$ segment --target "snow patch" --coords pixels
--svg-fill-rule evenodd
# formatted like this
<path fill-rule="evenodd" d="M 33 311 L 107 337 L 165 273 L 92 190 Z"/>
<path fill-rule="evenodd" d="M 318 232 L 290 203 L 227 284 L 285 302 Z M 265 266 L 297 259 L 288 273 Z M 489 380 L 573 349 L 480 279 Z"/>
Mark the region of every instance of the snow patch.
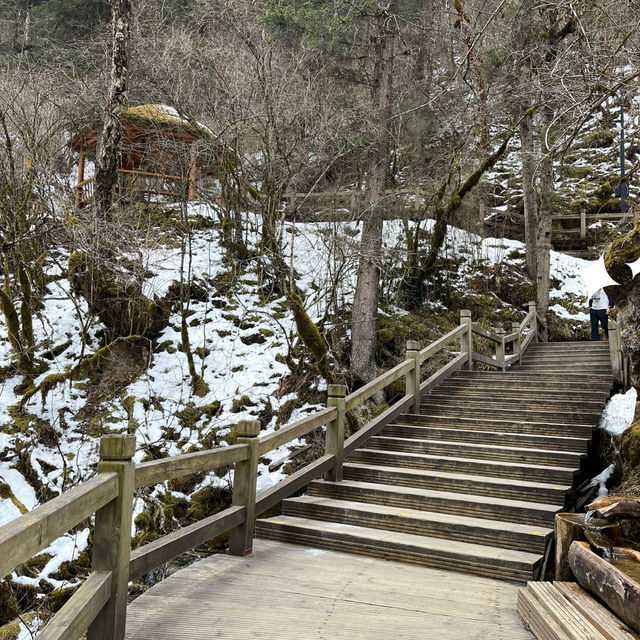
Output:
<path fill-rule="evenodd" d="M 606 405 L 599 423 L 599 428 L 615 436 L 620 435 L 632 424 L 637 400 L 637 391 L 632 388 L 624 394 L 617 394 L 613 396 Z"/>

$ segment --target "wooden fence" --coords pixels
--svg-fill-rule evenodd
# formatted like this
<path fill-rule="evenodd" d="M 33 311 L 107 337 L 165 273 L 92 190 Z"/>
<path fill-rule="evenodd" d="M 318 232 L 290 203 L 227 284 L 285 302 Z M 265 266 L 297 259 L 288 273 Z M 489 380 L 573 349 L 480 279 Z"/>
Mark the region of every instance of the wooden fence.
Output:
<path fill-rule="evenodd" d="M 160 196 L 174 202 L 194 199 L 194 192 L 193 179 L 191 175 L 186 179 L 180 176 L 154 173 L 137 170 L 118 169 L 118 182 L 115 192 L 121 194 L 138 194 L 139 198 L 148 201 L 155 196 Z M 92 202 L 94 197 L 94 176 L 77 183 L 75 187 L 75 208 L 83 208 Z"/>
<path fill-rule="evenodd" d="M 472 369 L 474 361 L 501 370 L 518 361 L 530 343 L 539 339 L 543 321 L 537 313 L 535 303 L 529 303 L 529 310 L 524 320 L 513 325 L 511 333 L 489 331 L 472 322 L 470 311 L 462 311 L 460 325 L 424 349 L 415 341 L 408 341 L 405 360 L 368 384 L 348 395 L 344 385 L 329 385 L 327 407 L 278 431 L 260 436 L 258 421 L 239 424 L 237 444 L 230 446 L 136 464 L 132 460 L 135 450 L 135 435 L 107 435 L 100 440 L 100 460 L 96 477 L 59 496 L 0 528 L 0 576 L 9 575 L 16 567 L 41 551 L 57 538 L 95 513 L 91 575 L 39 634 L 39 640 L 76 640 L 88 629 L 87 640 L 122 640 L 125 631 L 127 586 L 130 579 L 144 574 L 185 552 L 225 532 L 230 532 L 229 553 L 242 556 L 252 552 L 255 517 L 321 476 L 334 481 L 341 481 L 343 459 L 400 414 L 407 412 L 419 413 L 421 396 L 461 367 Z M 135 489 L 196 473 L 207 472 L 228 465 L 235 465 L 231 507 L 131 551 L 132 508 Z M 325 454 L 256 497 L 257 468 L 260 456 L 326 425 Z M 402 378 L 404 382 L 405 395 L 345 440 L 345 414 Z M 454 358 L 423 380 L 425 362 L 448 347 Z M 494 357 L 488 357 L 474 351 L 474 336 L 487 340 L 496 347 Z"/>

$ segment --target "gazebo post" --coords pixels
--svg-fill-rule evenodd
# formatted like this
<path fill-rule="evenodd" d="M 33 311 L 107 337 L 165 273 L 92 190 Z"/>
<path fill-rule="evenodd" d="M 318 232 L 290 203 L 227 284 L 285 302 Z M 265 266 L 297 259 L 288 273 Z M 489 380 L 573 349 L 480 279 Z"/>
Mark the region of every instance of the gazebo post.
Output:
<path fill-rule="evenodd" d="M 78 186 L 84 181 L 85 156 L 84 152 L 80 151 L 79 157 L 78 168 L 78 173 L 76 189 L 75 196 L 75 205 L 78 209 L 82 207 L 82 188 Z"/>
<path fill-rule="evenodd" d="M 196 176 L 196 164 L 195 141 L 190 146 L 189 171 L 187 181 L 187 200 L 190 201 L 194 200 L 195 196 L 195 188 L 194 188 Z"/>

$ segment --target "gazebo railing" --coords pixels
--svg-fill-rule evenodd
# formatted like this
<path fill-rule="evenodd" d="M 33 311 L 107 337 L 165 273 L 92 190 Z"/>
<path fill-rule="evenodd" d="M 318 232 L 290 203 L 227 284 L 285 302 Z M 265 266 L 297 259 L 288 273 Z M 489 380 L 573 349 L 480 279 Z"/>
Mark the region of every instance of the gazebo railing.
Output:
<path fill-rule="evenodd" d="M 122 194 L 140 194 L 140 199 L 150 201 L 154 197 L 162 197 L 174 201 L 179 201 L 185 198 L 189 200 L 193 199 L 193 189 L 192 180 L 186 179 L 181 176 L 134 170 L 118 169 L 118 184 L 115 192 Z M 75 190 L 75 206 L 79 209 L 89 205 L 94 199 L 94 176 L 77 183 Z"/>

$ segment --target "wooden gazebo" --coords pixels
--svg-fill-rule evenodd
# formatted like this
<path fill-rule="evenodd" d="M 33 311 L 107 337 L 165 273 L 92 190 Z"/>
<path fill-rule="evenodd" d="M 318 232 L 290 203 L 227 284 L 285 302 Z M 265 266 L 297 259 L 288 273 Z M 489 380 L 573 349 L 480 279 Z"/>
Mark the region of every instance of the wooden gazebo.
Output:
<path fill-rule="evenodd" d="M 176 110 L 165 105 L 149 104 L 128 108 L 122 116 L 122 138 L 119 165 L 118 193 L 134 198 L 150 200 L 156 196 L 176 200 L 194 200 L 196 183 L 201 177 L 218 174 L 223 166 L 224 146 L 217 144 L 211 131 L 203 125 L 182 118 Z M 93 199 L 93 176 L 85 178 L 85 159 L 95 159 L 100 132 L 100 124 L 93 124 L 72 136 L 70 147 L 79 154 L 77 180 L 75 188 L 75 204 L 79 209 Z"/>

